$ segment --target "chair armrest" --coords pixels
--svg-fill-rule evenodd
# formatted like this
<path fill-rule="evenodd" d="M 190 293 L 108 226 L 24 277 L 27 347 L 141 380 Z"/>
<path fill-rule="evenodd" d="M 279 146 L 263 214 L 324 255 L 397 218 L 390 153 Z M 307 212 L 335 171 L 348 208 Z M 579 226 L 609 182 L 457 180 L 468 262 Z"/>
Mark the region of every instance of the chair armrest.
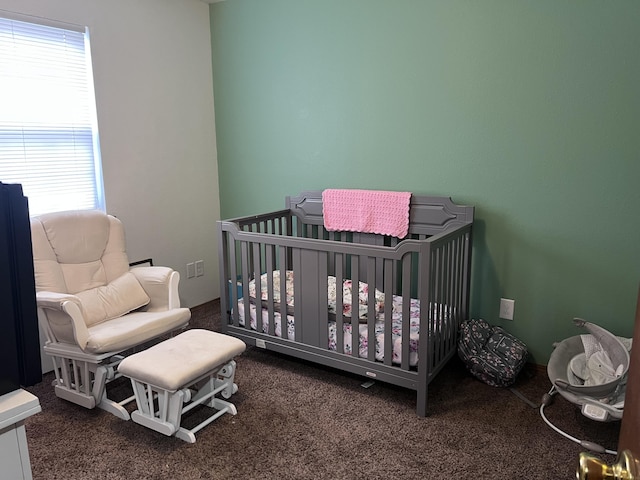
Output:
<path fill-rule="evenodd" d="M 135 267 L 130 270 L 138 280 L 145 291 L 150 298 L 149 304 L 141 309 L 147 311 L 163 311 L 180 307 L 180 302 L 178 288 L 180 276 L 178 272 L 168 267 L 158 266 L 151 266 L 149 267 Z"/>
<path fill-rule="evenodd" d="M 36 299 L 37 307 L 43 311 L 43 315 L 38 316 L 40 320 L 46 321 L 45 328 L 50 341 L 59 341 L 77 344 L 82 350 L 86 347 L 89 336 L 80 300 L 77 296 L 68 294 L 45 291 L 40 291 L 36 293 Z"/>

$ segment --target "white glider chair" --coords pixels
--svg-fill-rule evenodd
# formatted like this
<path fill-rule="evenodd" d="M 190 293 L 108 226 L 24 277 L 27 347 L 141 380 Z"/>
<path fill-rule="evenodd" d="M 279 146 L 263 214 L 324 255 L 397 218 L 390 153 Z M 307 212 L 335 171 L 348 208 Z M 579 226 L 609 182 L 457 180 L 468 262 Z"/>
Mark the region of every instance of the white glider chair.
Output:
<path fill-rule="evenodd" d="M 68 211 L 32 217 L 31 224 L 38 317 L 41 329 L 45 336 L 44 353 L 52 357 L 56 378 L 54 384 L 56 396 L 90 409 L 96 407 L 106 410 L 125 420 L 131 418 L 124 406 L 135 397 L 118 402 L 107 398 L 106 384 L 119 377 L 117 366 L 124 357 L 123 352 L 148 343 L 156 338 L 187 326 L 191 316 L 189 308 L 181 308 L 178 293 L 179 273 L 167 267 L 154 266 L 130 268 L 125 248 L 125 237 L 122 223 L 116 218 L 99 211 Z"/>

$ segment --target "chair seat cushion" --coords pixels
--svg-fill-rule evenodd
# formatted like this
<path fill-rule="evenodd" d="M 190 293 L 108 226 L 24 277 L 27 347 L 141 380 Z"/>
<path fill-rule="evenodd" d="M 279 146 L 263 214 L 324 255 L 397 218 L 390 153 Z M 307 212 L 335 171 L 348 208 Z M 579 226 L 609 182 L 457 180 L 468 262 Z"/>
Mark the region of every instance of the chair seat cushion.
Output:
<path fill-rule="evenodd" d="M 132 312 L 127 315 L 112 319 L 88 328 L 89 338 L 84 352 L 96 354 L 114 351 L 122 351 L 133 347 L 163 334 L 187 325 L 191 315 L 189 308 L 177 308 L 159 312 Z"/>
<path fill-rule="evenodd" d="M 150 302 L 150 298 L 140 284 L 138 280 L 131 272 L 127 272 L 106 285 L 79 292 L 75 295 L 80 299 L 84 313 L 85 322 L 88 327 L 119 317 L 147 304 Z"/>

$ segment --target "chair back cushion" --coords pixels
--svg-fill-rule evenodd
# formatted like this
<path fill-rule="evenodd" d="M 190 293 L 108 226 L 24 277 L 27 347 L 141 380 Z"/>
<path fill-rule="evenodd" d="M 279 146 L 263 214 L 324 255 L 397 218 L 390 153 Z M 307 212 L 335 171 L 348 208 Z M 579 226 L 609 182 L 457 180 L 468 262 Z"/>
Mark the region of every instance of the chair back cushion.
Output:
<path fill-rule="evenodd" d="M 124 230 L 121 221 L 100 211 L 70 211 L 45 214 L 31 219 L 31 224 L 36 282 L 36 289 L 71 294 L 105 285 L 117 278 L 129 270 L 128 258 L 126 254 Z"/>
<path fill-rule="evenodd" d="M 87 326 L 118 316 L 148 303 L 149 299 L 137 280 L 132 274 L 125 275 L 129 270 L 129 263 L 125 248 L 125 238 L 123 225 L 117 218 L 100 211 L 91 210 L 48 213 L 31 219 L 32 237 L 36 290 L 78 295 L 81 300 Z"/>

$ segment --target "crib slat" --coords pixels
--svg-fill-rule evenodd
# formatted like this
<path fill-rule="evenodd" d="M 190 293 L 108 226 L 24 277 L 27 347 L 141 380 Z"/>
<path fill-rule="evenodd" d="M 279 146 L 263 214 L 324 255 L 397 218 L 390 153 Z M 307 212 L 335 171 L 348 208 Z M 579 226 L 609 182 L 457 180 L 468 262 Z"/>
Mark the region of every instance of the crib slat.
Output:
<path fill-rule="evenodd" d="M 376 361 L 376 337 L 375 333 L 376 313 L 375 308 L 376 304 L 375 291 L 376 282 L 375 280 L 376 264 L 375 257 L 368 257 L 366 261 L 367 267 L 368 301 L 367 309 L 368 341 L 367 358 L 371 361 Z M 352 307 L 359 321 L 359 285 L 358 285 L 352 296 Z"/>
<path fill-rule="evenodd" d="M 434 357 L 434 364 L 438 364 L 441 353 L 441 341 L 440 330 L 442 314 L 441 311 L 443 304 L 446 300 L 446 283 L 445 279 L 446 275 L 446 258 L 445 251 L 446 247 L 442 247 L 437 249 L 438 260 L 439 264 L 438 273 L 436 281 L 437 289 L 436 299 L 434 300 L 435 304 L 431 335 L 433 337 L 434 349 L 433 353 Z"/>
<path fill-rule="evenodd" d="M 260 248 L 260 244 L 257 242 L 253 242 L 252 246 L 253 256 L 252 254 L 253 278 L 255 283 L 256 321 L 256 328 L 258 332 L 263 332 L 263 321 L 261 311 L 261 271 L 260 267 L 261 263 Z"/>
<path fill-rule="evenodd" d="M 441 345 L 442 343 L 441 351 L 442 353 L 440 358 L 442 359 L 447 352 L 445 343 L 446 337 L 443 330 L 445 319 L 447 314 L 446 310 L 453 300 L 452 296 L 453 286 L 453 246 L 452 242 L 448 242 L 445 249 L 447 260 L 447 267 L 445 279 L 446 281 L 446 295 L 442 310 L 441 332 L 442 338 Z"/>
<path fill-rule="evenodd" d="M 294 228 L 294 218 L 292 215 L 288 215 L 285 220 L 286 232 L 286 236 L 291 237 L 293 236 Z"/>
<path fill-rule="evenodd" d="M 317 326 L 317 339 L 314 345 L 326 349 L 327 347 L 327 326 L 329 322 L 328 305 L 328 252 L 322 252 L 318 254 L 318 290 L 316 294 L 318 299 L 317 314 L 318 322 L 316 322 Z"/>
<path fill-rule="evenodd" d="M 441 332 L 443 345 L 441 351 L 443 352 L 441 358 L 443 358 L 448 350 L 448 341 L 449 339 L 444 328 L 446 322 L 450 321 L 450 315 L 448 311 L 454 300 L 454 287 L 455 277 L 454 273 L 455 249 L 455 243 L 452 241 L 447 243 L 446 249 L 447 253 L 447 293 L 446 302 L 443 306 L 442 317 L 442 325 Z"/>
<path fill-rule="evenodd" d="M 344 259 L 342 254 L 335 254 L 336 303 L 336 341 L 337 343 L 336 348 L 338 353 L 345 353 L 344 346 L 344 315 L 343 290 L 344 278 L 343 265 Z"/>
<path fill-rule="evenodd" d="M 280 247 L 279 265 L 280 275 L 280 313 L 281 335 L 282 338 L 288 338 L 288 309 L 287 288 L 286 279 L 287 275 L 286 260 L 287 256 L 286 247 Z"/>
<path fill-rule="evenodd" d="M 468 313 L 470 290 L 470 282 L 466 279 L 470 279 L 471 261 L 471 242 L 472 238 L 471 229 L 469 226 L 467 233 L 465 235 L 465 242 L 463 262 L 464 268 L 463 274 L 465 281 L 463 284 L 463 301 L 464 311 L 461 312 L 462 318 L 465 319 L 468 317 Z"/>
<path fill-rule="evenodd" d="M 238 293 L 237 282 L 238 276 L 236 258 L 236 241 L 232 239 L 229 242 L 228 235 L 225 235 L 226 243 L 229 249 L 230 261 L 228 261 L 230 272 L 230 278 L 228 282 L 230 282 L 231 301 L 232 303 L 230 307 L 232 311 L 232 321 L 233 325 L 237 326 L 239 325 L 238 302 Z"/>
<path fill-rule="evenodd" d="M 240 248 L 241 252 L 241 268 L 242 276 L 241 280 L 242 286 L 244 310 L 245 314 L 245 328 L 250 328 L 250 313 L 249 278 L 249 265 L 248 242 L 241 242 Z"/>
<path fill-rule="evenodd" d="M 410 255 L 405 255 L 402 260 L 402 289 L 401 293 L 402 297 L 402 328 L 401 328 L 403 339 L 401 350 L 401 365 L 404 370 L 409 369 L 410 353 L 410 345 L 409 336 L 410 332 L 411 286 L 411 262 L 412 260 Z M 421 305 L 421 308 L 428 308 L 428 305 Z M 420 328 L 425 328 L 422 324 Z"/>
<path fill-rule="evenodd" d="M 298 324 L 295 329 L 295 342 L 302 342 L 302 309 L 301 286 L 302 281 L 300 273 L 301 271 L 301 250 L 297 248 L 292 248 L 291 251 L 294 290 L 293 294 L 294 316 L 293 314 L 294 319 L 298 319 Z"/>
<path fill-rule="evenodd" d="M 359 321 L 357 312 L 354 315 L 354 301 L 357 302 L 357 293 L 354 296 L 354 288 L 356 293 L 360 282 L 359 271 L 359 257 L 356 255 L 351 255 L 351 270 L 352 288 L 351 311 L 351 325 L 352 347 L 353 356 L 360 357 Z M 358 307 L 356 302 L 356 308 Z"/>
<path fill-rule="evenodd" d="M 460 312 L 461 302 L 461 256 L 462 252 L 461 248 L 462 244 L 460 237 L 454 239 L 454 262 L 453 266 L 454 284 L 454 292 L 452 301 L 448 311 L 449 319 L 448 323 L 449 329 L 448 334 L 451 338 L 449 348 L 457 347 L 457 329 L 452 328 L 457 322 L 457 318 Z"/>
<path fill-rule="evenodd" d="M 432 313 L 430 321 L 430 328 L 429 333 L 431 352 L 429 356 L 436 365 L 440 354 L 440 343 L 437 338 L 439 319 L 439 309 L 442 302 L 442 277 L 444 268 L 442 250 L 441 248 L 436 248 L 434 253 L 435 261 L 433 288 L 434 288 L 433 294 L 432 305 L 430 309 Z"/>
<path fill-rule="evenodd" d="M 393 271 L 393 261 L 390 259 L 384 259 L 383 264 L 383 270 L 384 284 L 383 288 L 384 298 L 384 310 L 383 314 L 384 328 L 384 363 L 387 365 L 392 365 L 393 357 L 393 332 L 392 325 L 393 303 L 393 295 L 392 291 L 393 279 L 392 269 Z M 408 341 L 408 334 L 401 331 L 401 340 L 403 338 L 406 344 Z"/>
<path fill-rule="evenodd" d="M 268 331 L 269 335 L 274 335 L 275 333 L 274 299 L 274 284 L 273 280 L 275 268 L 274 265 L 273 252 L 272 248 L 268 247 L 266 248 L 265 263 L 265 267 L 267 282 L 267 304 L 268 326 Z M 258 295 L 258 292 L 256 292 L 256 308 L 260 302 Z M 280 272 L 282 276 L 287 272 Z"/>

